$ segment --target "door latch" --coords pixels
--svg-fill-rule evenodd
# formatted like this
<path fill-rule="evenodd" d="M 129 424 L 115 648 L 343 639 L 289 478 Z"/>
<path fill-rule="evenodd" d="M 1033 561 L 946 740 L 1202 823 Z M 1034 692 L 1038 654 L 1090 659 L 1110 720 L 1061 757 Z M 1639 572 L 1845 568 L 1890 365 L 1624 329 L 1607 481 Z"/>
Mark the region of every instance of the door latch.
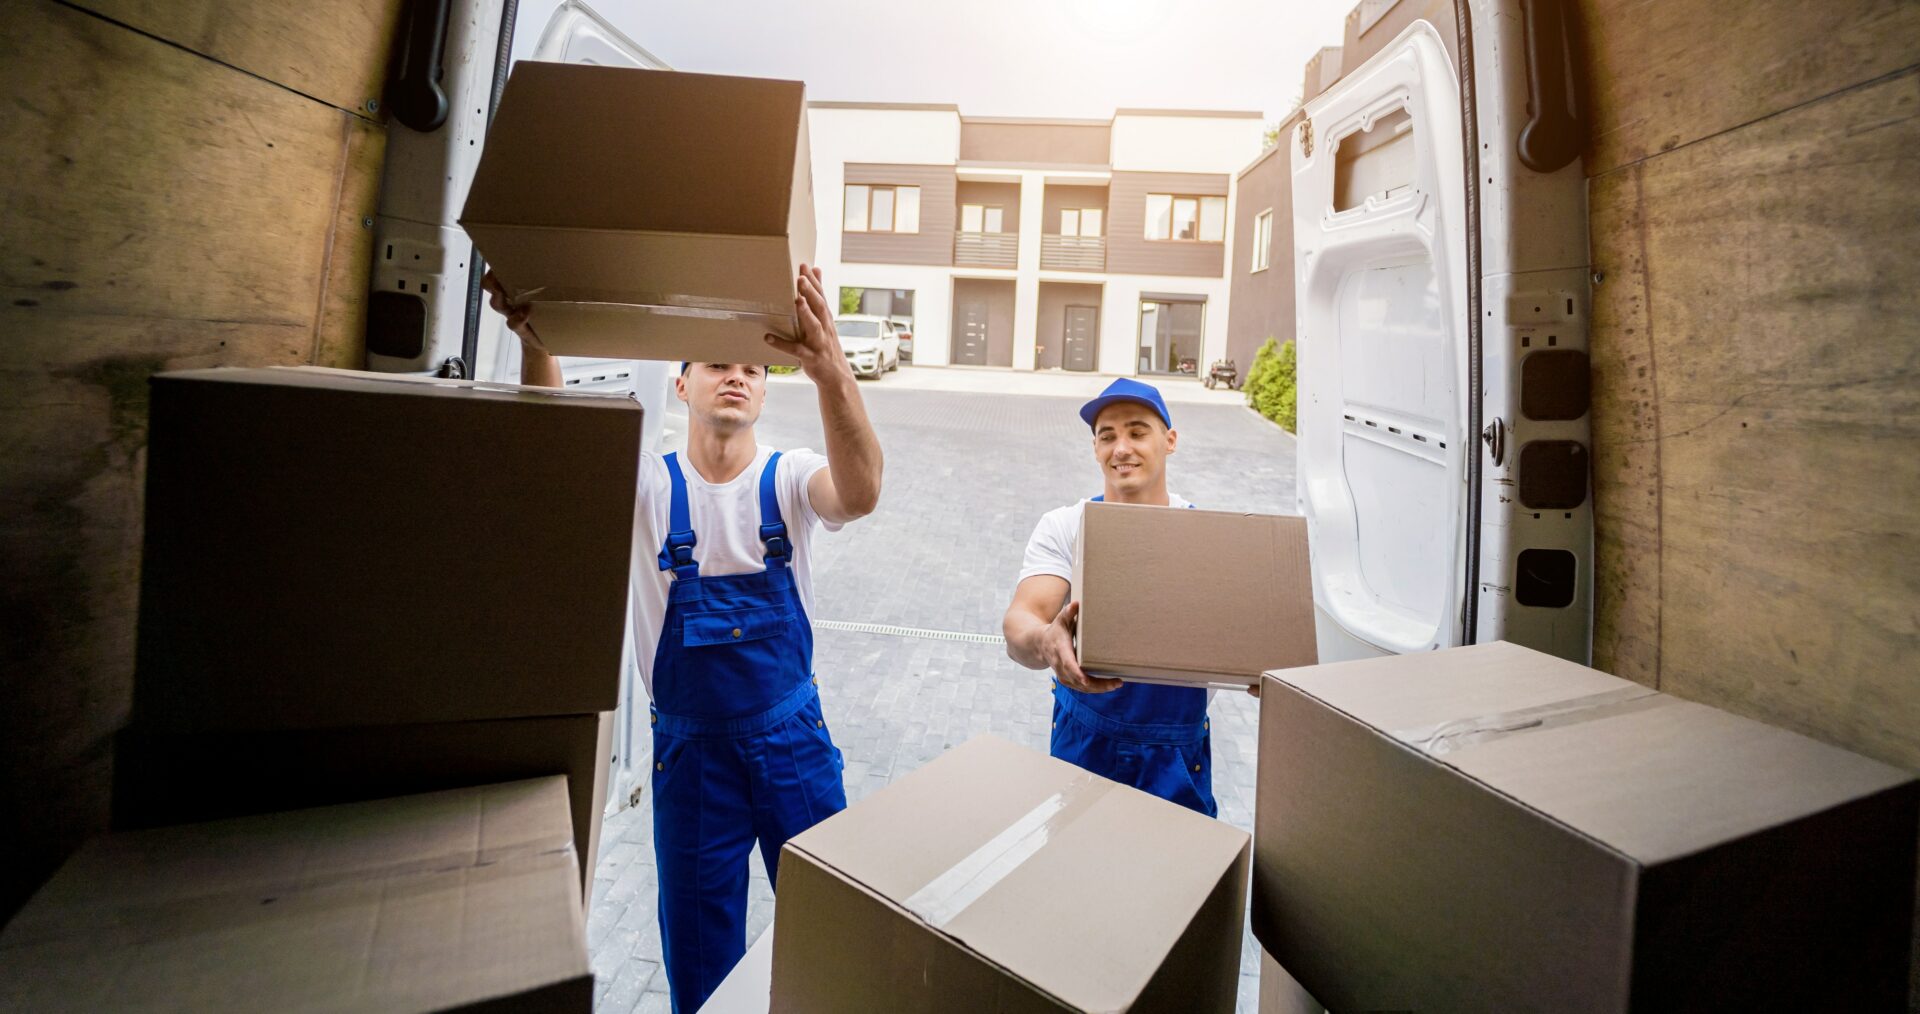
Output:
<path fill-rule="evenodd" d="M 1506 447 L 1506 431 L 1503 421 L 1496 417 L 1486 426 L 1481 436 L 1488 448 L 1494 466 L 1501 466 L 1504 461 L 1504 454 Z"/>

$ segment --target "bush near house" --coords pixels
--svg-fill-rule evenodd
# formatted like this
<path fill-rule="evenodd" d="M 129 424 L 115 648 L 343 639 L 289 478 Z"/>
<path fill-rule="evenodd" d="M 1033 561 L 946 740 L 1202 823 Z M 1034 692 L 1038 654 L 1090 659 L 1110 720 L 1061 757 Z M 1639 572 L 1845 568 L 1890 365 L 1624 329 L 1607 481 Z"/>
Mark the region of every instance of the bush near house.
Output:
<path fill-rule="evenodd" d="M 1291 433 L 1296 432 L 1297 412 L 1296 353 L 1293 339 L 1281 345 L 1271 336 L 1258 350 L 1243 385 L 1249 406 Z"/>

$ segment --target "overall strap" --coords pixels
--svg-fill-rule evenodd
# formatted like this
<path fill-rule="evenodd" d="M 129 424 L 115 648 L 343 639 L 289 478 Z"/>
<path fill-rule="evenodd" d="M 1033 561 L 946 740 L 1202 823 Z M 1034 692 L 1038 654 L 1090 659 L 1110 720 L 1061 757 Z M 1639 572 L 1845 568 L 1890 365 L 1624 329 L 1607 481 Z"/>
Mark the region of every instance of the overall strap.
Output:
<path fill-rule="evenodd" d="M 785 567 L 791 555 L 791 548 L 778 499 L 777 471 L 782 452 L 774 451 L 760 474 L 759 485 L 760 536 L 765 552 L 765 562 L 768 570 Z"/>
<path fill-rule="evenodd" d="M 687 483 L 676 453 L 666 455 L 664 460 L 669 473 L 671 490 L 669 532 L 659 556 L 660 570 L 673 570 L 677 580 L 698 578 L 698 568 L 693 552 L 697 539 L 691 525 Z"/>
<path fill-rule="evenodd" d="M 1090 502 L 1104 502 L 1104 494 L 1103 494 L 1090 498 Z M 1197 504 L 1189 503 L 1187 508 L 1192 509 L 1197 508 Z"/>

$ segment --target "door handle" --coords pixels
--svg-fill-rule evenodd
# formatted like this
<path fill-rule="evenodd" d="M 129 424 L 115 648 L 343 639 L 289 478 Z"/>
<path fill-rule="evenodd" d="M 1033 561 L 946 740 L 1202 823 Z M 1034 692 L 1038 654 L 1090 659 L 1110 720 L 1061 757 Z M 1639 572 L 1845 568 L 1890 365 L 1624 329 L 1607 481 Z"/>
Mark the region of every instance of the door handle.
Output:
<path fill-rule="evenodd" d="M 1487 426 L 1481 434 L 1482 439 L 1487 445 L 1493 464 L 1497 467 L 1503 464 L 1506 445 L 1506 431 L 1503 421 L 1496 417 Z"/>
<path fill-rule="evenodd" d="M 395 66 L 387 88 L 388 104 L 398 122 L 416 131 L 430 132 L 444 125 L 449 113 L 449 99 L 440 82 L 451 0 L 410 0 L 396 44 Z"/>
<path fill-rule="evenodd" d="M 1521 163 L 1535 172 L 1548 173 L 1559 170 L 1578 156 L 1584 134 L 1580 111 L 1576 109 L 1569 81 L 1569 58 L 1574 50 L 1565 0 L 1523 0 L 1529 119 L 1519 135 L 1517 150 Z"/>

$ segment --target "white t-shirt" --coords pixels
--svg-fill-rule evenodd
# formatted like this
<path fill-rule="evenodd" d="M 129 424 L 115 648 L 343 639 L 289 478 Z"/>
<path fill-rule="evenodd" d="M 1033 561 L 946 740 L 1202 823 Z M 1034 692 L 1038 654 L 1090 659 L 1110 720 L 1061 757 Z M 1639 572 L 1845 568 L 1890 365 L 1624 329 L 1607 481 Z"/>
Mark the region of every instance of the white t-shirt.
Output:
<path fill-rule="evenodd" d="M 1087 499 L 1049 511 L 1042 516 L 1029 539 L 1017 583 L 1038 575 L 1051 575 L 1072 582 L 1072 570 L 1081 518 Z M 1169 507 L 1184 509 L 1194 506 L 1180 496 L 1169 493 Z M 1216 690 L 1208 688 L 1208 700 L 1212 701 Z"/>
<path fill-rule="evenodd" d="M 690 522 L 697 537 L 694 554 L 701 576 L 723 576 L 764 571 L 765 550 L 760 538 L 759 480 L 773 448 L 760 446 L 752 464 L 726 484 L 709 484 L 683 453 L 679 461 L 687 486 Z M 659 567 L 658 557 L 670 528 L 671 478 L 663 456 L 644 453 L 639 473 L 631 573 L 633 640 L 638 666 L 651 697 L 651 672 L 664 619 L 672 573 Z M 812 507 L 807 484 L 815 473 L 827 466 L 827 458 L 806 448 L 784 452 L 776 468 L 776 490 L 791 549 L 790 567 L 807 617 L 814 617 L 810 569 L 811 536 L 817 525 L 836 532 L 842 526 L 825 522 Z"/>

